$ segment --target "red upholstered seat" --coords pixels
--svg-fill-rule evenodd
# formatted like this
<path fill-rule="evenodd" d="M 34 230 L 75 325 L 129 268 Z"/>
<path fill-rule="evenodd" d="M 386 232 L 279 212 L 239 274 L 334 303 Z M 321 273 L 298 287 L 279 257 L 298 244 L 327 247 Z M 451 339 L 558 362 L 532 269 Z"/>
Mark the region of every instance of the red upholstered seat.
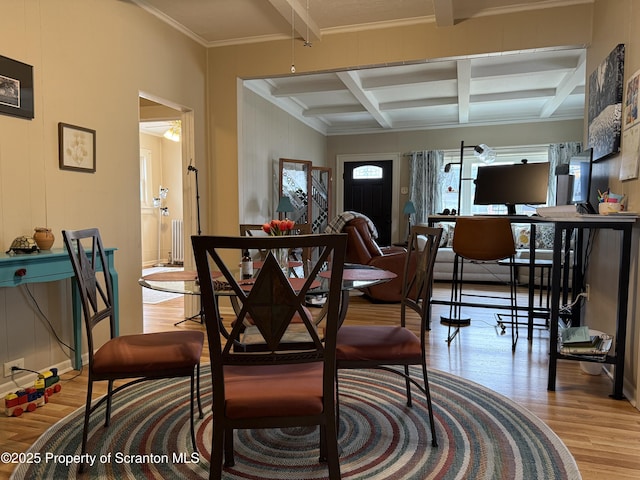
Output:
<path fill-rule="evenodd" d="M 95 352 L 91 368 L 94 375 L 94 380 L 114 378 L 122 378 L 127 375 L 134 375 L 156 376 L 160 371 L 168 375 L 179 374 L 188 375 L 193 370 L 193 366 L 199 362 L 203 347 L 204 333 L 200 331 L 181 331 L 179 332 L 165 332 L 135 335 L 129 335 L 117 337 L 106 343 Z M 175 339 L 181 340 L 178 344 Z"/>
<path fill-rule="evenodd" d="M 399 326 L 395 327 L 358 325 L 359 326 L 342 326 L 338 332 L 336 357 L 338 361 L 384 361 L 394 363 L 399 361 L 420 362 L 421 354 L 421 347 L 419 338 L 412 331 Z"/>
<path fill-rule="evenodd" d="M 225 376 L 226 415 L 231 419 L 250 418 L 258 416 L 273 417 L 283 417 L 309 415 L 317 415 L 321 413 L 323 408 L 322 363 L 306 363 L 306 364 L 246 367 L 224 366 Z"/>

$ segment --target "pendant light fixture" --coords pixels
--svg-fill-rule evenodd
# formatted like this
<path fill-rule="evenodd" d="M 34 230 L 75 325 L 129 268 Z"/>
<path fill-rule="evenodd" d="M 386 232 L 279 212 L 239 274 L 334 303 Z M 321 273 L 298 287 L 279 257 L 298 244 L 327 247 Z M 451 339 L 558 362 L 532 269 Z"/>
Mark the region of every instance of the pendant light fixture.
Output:
<path fill-rule="evenodd" d="M 291 63 L 290 71 L 293 75 L 296 73 L 295 64 L 295 15 L 293 6 L 292 5 L 291 14 Z"/>
<path fill-rule="evenodd" d="M 312 47 L 312 42 L 308 39 L 310 38 L 309 33 L 309 23 L 310 19 L 309 10 L 309 0 L 307 0 L 306 5 L 306 37 L 304 42 L 304 46 L 307 47 Z"/>

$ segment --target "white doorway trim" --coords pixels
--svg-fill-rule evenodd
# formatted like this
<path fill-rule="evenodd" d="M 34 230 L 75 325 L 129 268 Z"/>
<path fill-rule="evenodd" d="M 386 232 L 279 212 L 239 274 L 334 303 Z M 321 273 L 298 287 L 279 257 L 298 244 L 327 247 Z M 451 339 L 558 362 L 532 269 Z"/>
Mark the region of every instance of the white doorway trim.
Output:
<path fill-rule="evenodd" d="M 181 120 L 181 182 L 182 210 L 181 215 L 183 222 L 184 268 L 188 270 L 195 270 L 195 265 L 190 238 L 192 234 L 197 232 L 197 217 L 198 213 L 194 175 L 189 175 L 188 167 L 192 165 L 197 168 L 195 156 L 195 138 L 194 111 L 190 108 L 140 90 L 138 96 L 158 104 L 157 111 L 145 112 L 149 115 L 145 118 L 139 118 L 139 122 L 146 120 Z M 184 310 L 186 318 L 200 312 L 199 298 L 194 298 L 190 295 L 185 295 Z M 204 218 L 202 203 L 200 209 L 200 218 Z M 200 182 L 205 179 L 201 177 Z"/>
<path fill-rule="evenodd" d="M 381 161 L 392 160 L 392 201 L 391 236 L 392 242 L 399 242 L 399 227 L 400 223 L 398 214 L 399 210 L 398 200 L 400 197 L 400 169 L 401 153 L 377 153 L 375 154 L 347 154 L 337 155 L 336 160 L 336 175 L 333 177 L 338 180 L 335 182 L 336 192 L 335 204 L 336 206 L 335 211 L 337 214 L 344 211 L 344 167 L 345 163 L 354 162 Z"/>

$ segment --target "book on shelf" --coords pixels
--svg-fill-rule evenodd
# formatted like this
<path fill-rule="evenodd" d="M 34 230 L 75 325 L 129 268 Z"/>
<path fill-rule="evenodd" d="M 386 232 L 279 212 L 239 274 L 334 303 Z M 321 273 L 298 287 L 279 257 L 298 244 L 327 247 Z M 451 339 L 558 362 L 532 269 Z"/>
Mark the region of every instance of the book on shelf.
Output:
<path fill-rule="evenodd" d="M 560 340 L 563 345 L 567 344 L 571 344 L 575 345 L 580 344 L 591 344 L 592 340 L 592 337 L 587 326 L 581 326 L 577 327 L 569 327 L 563 328 L 560 332 Z"/>
<path fill-rule="evenodd" d="M 612 336 L 605 334 L 597 336 L 587 344 L 581 342 L 571 343 L 562 343 L 560 347 L 560 353 L 564 355 L 583 356 L 595 357 L 597 359 L 604 359 L 609 352 L 611 348 L 613 340 Z"/>

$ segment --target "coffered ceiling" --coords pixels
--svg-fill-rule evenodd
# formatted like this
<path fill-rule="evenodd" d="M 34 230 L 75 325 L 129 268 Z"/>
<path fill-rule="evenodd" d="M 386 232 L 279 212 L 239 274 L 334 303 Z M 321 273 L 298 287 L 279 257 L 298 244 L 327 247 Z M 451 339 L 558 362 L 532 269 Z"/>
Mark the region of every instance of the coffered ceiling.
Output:
<path fill-rule="evenodd" d="M 585 48 L 578 46 L 530 51 L 506 52 L 460 58 L 430 59 L 411 65 L 386 66 L 339 72 L 304 74 L 246 81 L 246 86 L 325 135 L 331 135 L 468 126 L 583 118 L 585 87 Z M 299 41 L 322 42 L 322 36 L 340 31 L 355 31 L 377 26 L 435 22 L 439 27 L 447 28 L 472 17 L 582 3 L 592 3 L 592 0 L 301 0 L 131 0 L 207 47 L 291 38 L 293 28 Z"/>

